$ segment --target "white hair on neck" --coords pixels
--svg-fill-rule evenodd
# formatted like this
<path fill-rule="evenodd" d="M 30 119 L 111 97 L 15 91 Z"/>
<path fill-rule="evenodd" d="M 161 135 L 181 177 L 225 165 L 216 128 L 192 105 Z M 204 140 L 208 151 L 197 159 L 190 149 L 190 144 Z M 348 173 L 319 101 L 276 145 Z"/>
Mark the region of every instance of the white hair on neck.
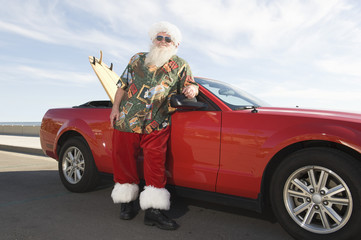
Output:
<path fill-rule="evenodd" d="M 173 56 L 177 53 L 177 48 L 173 45 L 172 44 L 167 47 L 159 47 L 155 44 L 152 44 L 150 48 L 150 52 L 146 55 L 145 64 L 147 66 L 151 66 L 153 65 L 157 67 L 158 68 L 162 66 Z"/>
<path fill-rule="evenodd" d="M 157 34 L 161 32 L 165 32 L 167 34 L 171 36 L 171 38 L 175 45 L 177 47 L 180 43 L 182 39 L 182 36 L 180 30 L 174 25 L 168 22 L 162 21 L 152 25 L 148 33 L 152 41 L 156 38 Z"/>

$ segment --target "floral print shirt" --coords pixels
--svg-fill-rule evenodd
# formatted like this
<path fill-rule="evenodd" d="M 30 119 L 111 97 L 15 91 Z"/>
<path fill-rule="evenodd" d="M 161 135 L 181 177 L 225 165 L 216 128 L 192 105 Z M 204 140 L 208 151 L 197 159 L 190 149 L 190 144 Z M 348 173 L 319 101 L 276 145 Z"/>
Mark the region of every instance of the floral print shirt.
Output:
<path fill-rule="evenodd" d="M 166 127 L 170 124 L 170 114 L 176 110 L 170 106 L 169 100 L 171 95 L 176 93 L 178 81 L 180 81 L 181 90 L 186 86 L 192 84 L 198 87 L 198 85 L 194 80 L 189 66 L 187 62 L 181 58 L 175 55 L 166 63 L 161 67 L 157 69 L 152 69 L 144 64 L 145 58 L 147 53 L 138 53 L 131 58 L 128 65 L 118 81 L 117 86 L 125 90 L 127 94 L 126 93 L 120 104 L 120 118 L 114 123 L 114 128 L 121 131 L 143 134 L 148 134 L 155 130 L 160 130 Z"/>

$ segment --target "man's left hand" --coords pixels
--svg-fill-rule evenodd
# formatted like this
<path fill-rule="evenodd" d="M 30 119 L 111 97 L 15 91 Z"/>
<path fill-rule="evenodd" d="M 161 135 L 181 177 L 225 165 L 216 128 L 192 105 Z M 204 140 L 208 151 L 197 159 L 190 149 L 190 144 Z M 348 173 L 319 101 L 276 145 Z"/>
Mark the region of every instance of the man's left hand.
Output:
<path fill-rule="evenodd" d="M 187 86 L 183 89 L 182 93 L 189 99 L 193 98 L 198 95 L 198 88 L 196 86 L 190 85 L 188 86 Z"/>

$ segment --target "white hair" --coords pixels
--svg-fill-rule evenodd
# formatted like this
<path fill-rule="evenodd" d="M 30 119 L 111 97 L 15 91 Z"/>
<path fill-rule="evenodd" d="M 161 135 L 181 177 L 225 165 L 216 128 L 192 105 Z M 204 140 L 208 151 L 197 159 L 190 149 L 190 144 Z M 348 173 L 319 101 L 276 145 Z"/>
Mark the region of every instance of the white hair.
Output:
<path fill-rule="evenodd" d="M 168 22 L 162 21 L 152 25 L 148 33 L 149 33 L 149 37 L 150 37 L 152 41 L 156 38 L 158 33 L 163 32 L 171 36 L 172 41 L 174 42 L 175 46 L 178 46 L 180 43 L 182 39 L 182 36 L 180 30 L 174 25 Z"/>
<path fill-rule="evenodd" d="M 170 45 L 166 47 L 159 47 L 155 44 L 151 45 L 149 53 L 146 55 L 145 64 L 147 66 L 155 65 L 158 68 L 162 66 L 167 62 L 168 62 L 171 57 L 177 53 L 177 50 L 176 46 L 172 45 Z"/>

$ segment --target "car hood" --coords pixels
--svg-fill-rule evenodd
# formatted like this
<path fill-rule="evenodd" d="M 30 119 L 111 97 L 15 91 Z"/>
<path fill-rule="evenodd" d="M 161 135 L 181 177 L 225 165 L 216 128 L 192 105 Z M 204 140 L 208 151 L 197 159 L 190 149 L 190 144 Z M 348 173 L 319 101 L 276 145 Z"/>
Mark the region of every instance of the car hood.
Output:
<path fill-rule="evenodd" d="M 311 109 L 289 108 L 264 107 L 259 107 L 261 108 L 257 108 L 258 112 L 264 114 L 268 114 L 285 116 L 306 117 L 312 118 L 329 119 L 337 120 L 342 121 L 348 121 L 361 123 L 361 113 L 341 112 L 337 111 L 319 110 Z"/>

